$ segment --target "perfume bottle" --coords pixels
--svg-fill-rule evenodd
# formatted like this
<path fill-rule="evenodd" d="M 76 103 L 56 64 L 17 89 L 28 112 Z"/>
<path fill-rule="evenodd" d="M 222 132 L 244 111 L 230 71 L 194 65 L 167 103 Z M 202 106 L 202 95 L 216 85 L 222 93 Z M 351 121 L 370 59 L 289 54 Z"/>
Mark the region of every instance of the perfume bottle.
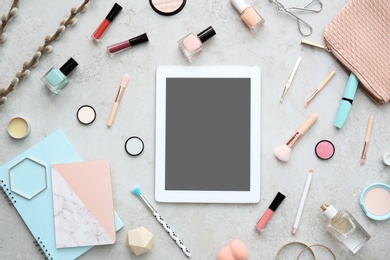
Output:
<path fill-rule="evenodd" d="M 41 79 L 45 86 L 49 88 L 53 93 L 58 94 L 69 82 L 67 75 L 79 64 L 72 58 L 71 58 L 59 69 L 55 68 L 51 68 Z"/>
<path fill-rule="evenodd" d="M 192 33 L 189 34 L 185 36 L 185 37 L 178 41 L 179 46 L 184 55 L 189 59 L 202 50 L 202 46 L 204 42 L 205 42 L 216 34 L 216 33 L 212 27 L 208 27 L 208 28 L 196 35 Z"/>
<path fill-rule="evenodd" d="M 371 237 L 356 220 L 348 211 L 341 210 L 337 211 L 332 205 L 324 204 L 321 207 L 323 213 L 329 220 L 327 224 L 326 229 L 330 234 L 340 242 L 347 248 L 354 253 L 356 253 Z"/>
<path fill-rule="evenodd" d="M 244 1 L 245 0 L 230 0 L 233 5 L 241 15 L 241 18 L 244 23 L 254 32 L 258 30 L 264 23 L 265 21 L 252 6 L 247 5 Z"/>

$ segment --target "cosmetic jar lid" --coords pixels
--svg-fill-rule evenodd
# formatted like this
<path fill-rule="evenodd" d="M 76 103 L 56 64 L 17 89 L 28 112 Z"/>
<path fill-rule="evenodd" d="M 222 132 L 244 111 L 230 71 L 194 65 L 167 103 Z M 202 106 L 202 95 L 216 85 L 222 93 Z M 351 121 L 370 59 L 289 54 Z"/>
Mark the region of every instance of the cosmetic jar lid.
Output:
<path fill-rule="evenodd" d="M 74 69 L 78 66 L 78 63 L 72 58 L 70 58 L 64 65 L 60 67 L 60 71 L 66 76 Z"/>
<path fill-rule="evenodd" d="M 202 43 L 206 42 L 209 39 L 215 35 L 216 35 L 216 33 L 214 29 L 210 26 L 198 34 L 197 35 Z"/>
<path fill-rule="evenodd" d="M 12 138 L 17 139 L 22 139 L 28 136 L 31 130 L 30 124 L 29 123 L 25 118 L 21 117 L 17 117 L 13 118 L 9 121 L 7 129 L 8 133 Z"/>
<path fill-rule="evenodd" d="M 77 112 L 77 117 L 78 121 L 82 124 L 87 125 L 91 124 L 96 118 L 96 112 L 94 108 L 92 106 L 88 105 L 84 105 L 80 107 Z"/>
<path fill-rule="evenodd" d="M 315 147 L 315 153 L 317 156 L 319 158 L 323 160 L 327 160 L 334 156 L 335 150 L 335 148 L 332 142 L 328 140 L 322 140 L 318 142 Z"/>
<path fill-rule="evenodd" d="M 112 22 L 122 9 L 122 8 L 119 4 L 115 3 L 111 10 L 106 17 L 107 20 L 111 22 Z"/>
<path fill-rule="evenodd" d="M 131 136 L 133 137 L 128 138 L 125 143 L 125 149 L 128 154 L 132 156 L 136 156 L 142 153 L 144 149 L 144 145 L 143 140 L 136 136 Z"/>
<path fill-rule="evenodd" d="M 390 186 L 386 184 L 382 183 L 376 183 L 367 187 L 362 193 L 360 197 L 360 204 L 364 213 L 370 218 L 374 220 L 381 221 L 386 220 L 390 218 Z"/>
<path fill-rule="evenodd" d="M 389 167 L 390 165 L 390 153 L 386 153 L 383 157 L 383 160 L 384 164 L 388 165 Z"/>
<path fill-rule="evenodd" d="M 186 3 L 186 0 L 149 0 L 150 4 L 153 10 L 157 13 L 164 16 L 171 16 L 176 14 L 180 12 L 184 7 Z"/>
<path fill-rule="evenodd" d="M 248 9 L 248 4 L 247 4 L 242 0 L 232 0 L 230 1 L 239 13 L 242 13 L 247 7 Z"/>
<path fill-rule="evenodd" d="M 149 40 L 146 33 L 145 33 L 143 34 L 142 34 L 133 38 L 129 39 L 130 45 L 131 46 L 133 46 L 144 42 L 148 42 Z"/>
<path fill-rule="evenodd" d="M 269 209 L 270 209 L 274 211 L 278 210 L 277 209 L 285 198 L 285 195 L 281 194 L 283 193 L 278 192 L 276 196 L 269 207 Z"/>

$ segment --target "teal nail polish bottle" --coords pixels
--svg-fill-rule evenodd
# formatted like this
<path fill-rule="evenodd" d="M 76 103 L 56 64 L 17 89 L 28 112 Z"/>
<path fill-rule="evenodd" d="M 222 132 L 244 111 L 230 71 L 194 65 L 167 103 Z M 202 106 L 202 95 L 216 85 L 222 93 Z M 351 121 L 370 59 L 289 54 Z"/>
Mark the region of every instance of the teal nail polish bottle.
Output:
<path fill-rule="evenodd" d="M 49 88 L 53 93 L 58 94 L 69 82 L 68 75 L 73 69 L 77 67 L 78 63 L 72 58 L 70 58 L 60 69 L 54 68 L 50 69 L 41 79 L 45 86 Z"/>

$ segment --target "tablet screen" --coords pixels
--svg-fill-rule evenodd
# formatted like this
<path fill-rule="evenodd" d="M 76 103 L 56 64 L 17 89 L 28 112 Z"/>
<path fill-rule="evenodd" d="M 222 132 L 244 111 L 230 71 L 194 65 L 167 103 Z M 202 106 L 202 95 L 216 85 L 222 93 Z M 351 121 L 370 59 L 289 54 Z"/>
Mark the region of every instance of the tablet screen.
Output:
<path fill-rule="evenodd" d="M 165 190 L 220 191 L 250 191 L 251 164 L 250 160 L 251 148 L 250 134 L 251 130 L 251 78 L 166 78 L 166 133 L 165 162 Z"/>

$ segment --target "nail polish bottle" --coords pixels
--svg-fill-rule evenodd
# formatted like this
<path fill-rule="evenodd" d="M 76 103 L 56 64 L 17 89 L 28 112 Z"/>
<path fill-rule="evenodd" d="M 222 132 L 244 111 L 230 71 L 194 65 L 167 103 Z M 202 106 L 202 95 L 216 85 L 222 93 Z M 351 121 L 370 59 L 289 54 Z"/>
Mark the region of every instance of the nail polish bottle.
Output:
<path fill-rule="evenodd" d="M 216 33 L 212 27 L 208 27 L 208 28 L 196 35 L 192 33 L 189 34 L 185 36 L 185 37 L 178 41 L 179 46 L 184 55 L 189 59 L 196 54 L 202 50 L 202 46 L 204 42 L 205 42 L 216 34 Z"/>
<path fill-rule="evenodd" d="M 363 228 L 351 214 L 347 211 L 342 210 L 338 211 L 331 205 L 326 204 L 322 204 L 321 209 L 323 210 L 323 214 L 329 219 L 326 226 L 326 230 L 336 239 L 340 242 L 347 248 L 354 253 L 356 253 L 371 237 Z"/>
<path fill-rule="evenodd" d="M 58 94 L 69 82 L 68 77 L 67 79 L 68 74 L 79 64 L 72 58 L 71 58 L 59 69 L 55 68 L 51 68 L 41 79 L 45 86 L 49 88 L 53 93 Z"/>
<path fill-rule="evenodd" d="M 144 42 L 148 42 L 149 40 L 146 33 L 143 34 L 138 36 L 118 43 L 107 46 L 107 51 L 112 55 L 118 53 L 122 51 L 130 48 L 136 45 Z"/>
<path fill-rule="evenodd" d="M 93 39 L 98 42 L 104 34 L 108 28 L 115 18 L 119 13 L 122 9 L 122 7 L 118 4 L 116 2 L 106 17 L 103 21 L 95 31 L 92 36 Z"/>
<path fill-rule="evenodd" d="M 230 0 L 233 5 L 241 15 L 241 18 L 244 23 L 254 32 L 258 30 L 264 23 L 265 21 L 252 6 L 247 5 L 244 1 L 245 0 Z"/>

